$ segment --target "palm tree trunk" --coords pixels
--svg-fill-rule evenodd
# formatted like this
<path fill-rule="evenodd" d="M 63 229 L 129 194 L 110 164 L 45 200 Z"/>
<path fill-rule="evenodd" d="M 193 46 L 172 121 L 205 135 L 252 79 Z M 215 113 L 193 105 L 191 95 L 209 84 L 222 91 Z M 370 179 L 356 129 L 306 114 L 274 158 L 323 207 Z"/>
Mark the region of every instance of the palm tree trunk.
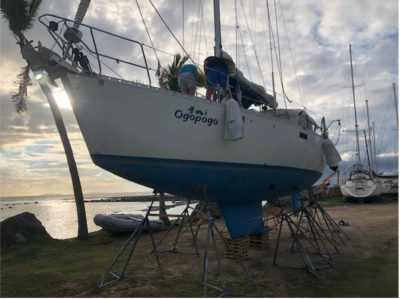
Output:
<path fill-rule="evenodd" d="M 78 239 L 85 240 L 89 239 L 88 231 L 86 215 L 83 196 L 82 189 L 78 172 L 72 149 L 67 133 L 62 117 L 61 113 L 57 104 L 49 87 L 46 82 L 40 82 L 38 79 L 41 88 L 45 95 L 47 99 L 54 117 L 55 123 L 61 139 L 65 152 L 67 159 L 68 164 L 73 186 L 77 211 L 78 221 Z"/>
<path fill-rule="evenodd" d="M 160 204 L 159 211 L 160 215 L 167 215 L 165 203 L 165 196 L 164 192 L 161 192 L 160 195 Z M 166 216 L 161 216 L 158 218 L 163 221 L 166 226 L 169 226 L 170 224 L 169 218 Z"/>

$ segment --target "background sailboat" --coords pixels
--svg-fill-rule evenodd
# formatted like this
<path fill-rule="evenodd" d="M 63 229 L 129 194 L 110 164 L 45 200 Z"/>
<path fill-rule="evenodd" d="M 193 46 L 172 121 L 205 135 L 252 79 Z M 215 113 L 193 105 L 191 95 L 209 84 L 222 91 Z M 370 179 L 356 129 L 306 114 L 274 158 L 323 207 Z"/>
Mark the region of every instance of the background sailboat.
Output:
<path fill-rule="evenodd" d="M 377 179 L 382 185 L 382 195 L 387 196 L 393 196 L 397 197 L 398 195 L 398 172 L 396 173 L 392 173 L 388 172 L 378 173 L 377 169 L 378 165 L 375 165 L 375 170 L 377 174 Z M 396 84 L 394 83 L 392 84 L 393 90 L 393 100 L 395 108 L 395 114 L 397 126 L 396 134 L 395 138 L 391 137 L 398 147 L 398 135 L 399 129 L 398 112 L 398 108 L 396 90 Z M 396 151 L 396 147 L 395 145 L 395 149 Z M 398 149 L 397 147 L 397 151 L 398 153 Z M 389 100 L 391 100 L 390 97 Z M 390 105 L 387 106 L 390 107 Z"/>
<path fill-rule="evenodd" d="M 357 113 L 355 93 L 355 88 L 353 72 L 353 60 L 352 56 L 351 45 L 349 45 L 352 88 L 354 111 L 356 134 L 357 158 L 357 162 L 353 165 L 352 165 L 344 171 L 344 178 L 345 182 L 340 186 L 341 190 L 343 196 L 349 198 L 357 198 L 361 199 L 378 197 L 381 195 L 382 191 L 380 183 L 376 181 L 376 176 L 373 170 L 370 166 L 366 168 L 361 162 L 360 149 L 359 132 L 359 128 L 357 118 Z M 368 144 L 367 147 L 366 145 L 368 155 Z M 369 124 L 369 117 L 368 122 Z"/>

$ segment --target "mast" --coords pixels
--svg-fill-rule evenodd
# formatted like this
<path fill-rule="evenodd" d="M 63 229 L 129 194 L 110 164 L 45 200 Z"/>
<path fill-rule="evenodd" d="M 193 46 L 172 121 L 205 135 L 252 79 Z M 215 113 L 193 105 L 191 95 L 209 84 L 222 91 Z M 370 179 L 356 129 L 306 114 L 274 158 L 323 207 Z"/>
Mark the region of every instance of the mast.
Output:
<path fill-rule="evenodd" d="M 374 149 L 374 153 L 375 167 L 375 171 L 377 175 L 378 173 L 378 167 L 376 157 L 376 145 L 375 130 L 375 121 L 372 122 L 373 134 Z"/>
<path fill-rule="evenodd" d="M 78 30 L 85 16 L 90 4 L 91 0 L 81 0 L 79 4 L 78 8 L 76 12 L 75 19 L 73 27 L 74 28 L 73 33 L 66 36 L 65 35 L 69 30 L 67 30 L 64 34 L 64 37 L 69 41 L 66 49 L 64 52 L 63 57 L 64 61 L 67 57 L 70 49 L 71 49 L 73 41 L 73 37 L 79 37 L 79 39 L 82 35 L 82 33 Z"/>
<path fill-rule="evenodd" d="M 370 151 L 369 149 L 371 160 L 371 168 L 374 168 L 374 160 L 372 156 L 373 152 L 372 150 L 371 133 L 370 123 L 369 116 L 369 111 L 368 100 L 366 100 L 367 115 L 368 131 L 368 140 Z"/>
<path fill-rule="evenodd" d="M 270 49 L 271 61 L 271 65 L 272 73 L 271 71 L 272 79 L 273 96 L 274 102 L 274 108 L 273 106 L 274 116 L 276 113 L 276 94 L 275 87 L 274 72 L 273 55 L 272 50 L 273 52 L 272 43 L 272 27 L 270 17 L 269 5 L 268 0 L 266 0 L 267 9 L 268 13 L 268 21 L 269 31 Z"/>
<path fill-rule="evenodd" d="M 355 123 L 357 142 L 357 160 L 358 168 L 360 168 L 361 162 L 360 155 L 359 136 L 358 128 L 357 115 L 356 107 L 355 90 L 354 82 L 353 67 L 352 57 L 351 44 L 349 44 L 350 57 L 351 67 L 352 88 L 353 99 L 355 118 Z"/>
<path fill-rule="evenodd" d="M 218 0 L 214 0 L 214 19 L 215 39 L 215 56 L 217 57 L 221 57 L 222 55 L 222 50 L 221 35 L 221 31 L 220 12 L 220 1 Z"/>
<path fill-rule="evenodd" d="M 396 83 L 393 83 L 393 88 L 394 96 L 395 106 L 396 114 L 397 126 L 399 130 L 399 125 L 398 110 L 397 102 L 396 91 L 395 87 Z"/>
<path fill-rule="evenodd" d="M 366 131 L 364 128 L 364 135 L 366 148 L 366 152 L 368 161 L 368 165 L 370 169 L 369 171 L 371 172 L 371 167 L 372 167 L 371 165 L 369 153 L 367 139 Z"/>

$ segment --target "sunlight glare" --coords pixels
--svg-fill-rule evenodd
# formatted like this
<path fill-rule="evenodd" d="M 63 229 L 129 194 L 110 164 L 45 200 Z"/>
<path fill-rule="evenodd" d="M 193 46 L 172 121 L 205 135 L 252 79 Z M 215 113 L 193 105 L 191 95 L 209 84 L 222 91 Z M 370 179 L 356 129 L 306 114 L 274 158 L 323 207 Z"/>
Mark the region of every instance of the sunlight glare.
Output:
<path fill-rule="evenodd" d="M 60 109 L 67 109 L 72 110 L 72 108 L 68 97 L 65 91 L 59 88 L 55 88 L 54 90 L 53 88 L 53 94 L 56 101 Z"/>

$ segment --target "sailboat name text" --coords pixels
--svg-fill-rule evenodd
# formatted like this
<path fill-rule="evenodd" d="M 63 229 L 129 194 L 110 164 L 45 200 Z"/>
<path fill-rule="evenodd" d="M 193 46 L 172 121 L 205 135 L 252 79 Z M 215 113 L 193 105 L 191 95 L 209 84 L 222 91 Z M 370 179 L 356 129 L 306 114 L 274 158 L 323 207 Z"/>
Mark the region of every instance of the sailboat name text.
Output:
<path fill-rule="evenodd" d="M 201 110 L 197 110 L 196 109 L 195 114 L 193 114 L 194 109 L 193 105 L 189 110 L 192 114 L 187 113 L 183 113 L 183 111 L 181 110 L 176 110 L 175 113 L 175 117 L 179 119 L 182 119 L 183 122 L 192 121 L 194 124 L 199 123 L 207 123 L 207 126 L 218 125 L 218 120 L 213 118 L 209 118 L 205 116 L 203 116 L 204 114 Z M 205 115 L 207 115 L 207 111 L 206 110 Z M 194 115 L 196 114 L 198 114 L 199 115 Z"/>

